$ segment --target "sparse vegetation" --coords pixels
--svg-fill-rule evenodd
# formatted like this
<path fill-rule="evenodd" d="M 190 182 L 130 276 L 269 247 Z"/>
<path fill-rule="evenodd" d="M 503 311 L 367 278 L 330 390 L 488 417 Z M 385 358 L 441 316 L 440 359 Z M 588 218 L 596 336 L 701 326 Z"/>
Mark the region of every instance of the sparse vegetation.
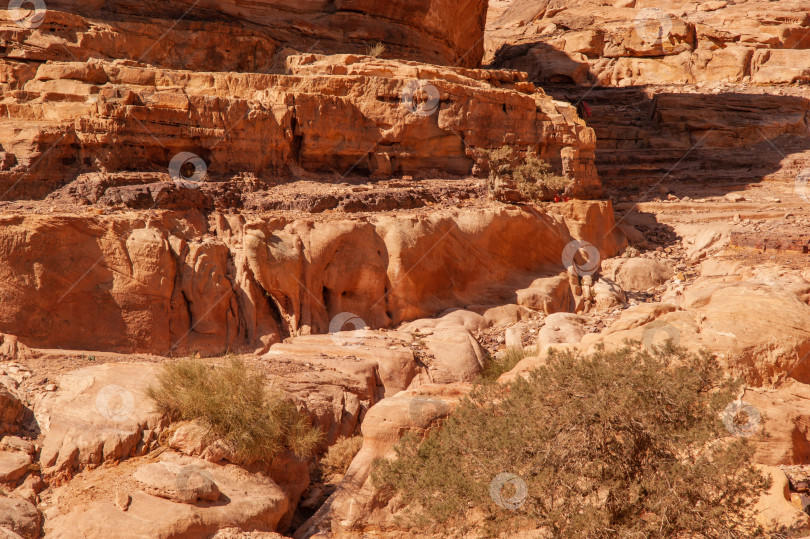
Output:
<path fill-rule="evenodd" d="M 377 58 L 381 57 L 386 50 L 386 44 L 379 42 L 372 45 L 367 45 L 367 55 L 372 57 Z"/>
<path fill-rule="evenodd" d="M 306 417 L 299 413 L 296 407 L 279 392 L 268 390 L 263 375 L 250 372 L 242 360 L 233 357 L 225 366 L 209 366 L 198 360 L 188 359 L 165 364 L 156 385 L 148 388 L 147 395 L 154 403 L 157 412 L 164 414 L 172 421 L 195 420 L 209 429 L 211 439 L 221 439 L 232 448 L 243 462 L 269 461 L 279 452 L 288 449 L 301 456 L 310 456 L 321 442 L 322 434 L 320 430 L 312 427 Z"/>
<path fill-rule="evenodd" d="M 552 166 L 529 148 L 524 154 L 515 151 L 512 147 L 506 145 L 496 150 L 483 151 L 483 161 L 489 173 L 488 184 L 490 195 L 497 200 L 508 202 L 518 202 L 522 200 L 551 200 L 557 193 L 562 193 L 571 185 L 571 180 L 561 175 L 554 173 Z"/>
<path fill-rule="evenodd" d="M 669 343 L 651 354 L 638 345 L 611 352 L 601 349 L 589 356 L 551 351 L 547 364 L 510 384 L 480 384 L 439 429 L 435 429 L 423 440 L 407 435 L 396 448 L 398 459 L 375 461 L 372 477 L 384 496 L 401 496 L 404 524 L 427 533 L 439 533 L 451 526 L 461 531 L 474 528 L 479 534 L 507 536 L 517 530 L 544 528 L 554 537 L 708 537 L 713 538 L 752 537 L 762 533 L 753 522 L 752 504 L 769 482 L 749 463 L 753 448 L 742 438 L 729 441 L 718 414 L 733 399 L 737 385 L 725 378 L 714 356 L 689 354 Z M 503 472 L 517 475 L 526 485 L 525 496 L 513 485 L 505 485 L 500 495 L 514 503 L 513 510 L 497 505 L 489 489 L 494 477 Z"/>
<path fill-rule="evenodd" d="M 362 436 L 352 436 L 354 437 L 342 438 L 329 448 L 320 462 L 321 468 L 325 475 L 329 476 L 337 474 L 345 474 L 350 464 L 361 448 L 363 440 Z"/>
<path fill-rule="evenodd" d="M 502 357 L 496 358 L 489 358 L 482 374 L 483 379 L 487 381 L 495 381 L 503 374 L 509 371 L 513 368 L 524 358 L 534 356 L 538 350 L 534 347 L 527 348 L 515 346 L 511 346 L 506 348 Z"/>

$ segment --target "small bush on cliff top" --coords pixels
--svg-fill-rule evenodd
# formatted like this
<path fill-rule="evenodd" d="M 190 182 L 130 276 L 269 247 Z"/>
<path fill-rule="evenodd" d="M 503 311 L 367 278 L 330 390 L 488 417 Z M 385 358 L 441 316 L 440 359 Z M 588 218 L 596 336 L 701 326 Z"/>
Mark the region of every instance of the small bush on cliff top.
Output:
<path fill-rule="evenodd" d="M 382 43 L 378 42 L 373 45 L 367 45 L 367 55 L 372 57 L 377 58 L 381 57 L 386 50 L 386 45 Z"/>
<path fill-rule="evenodd" d="M 209 429 L 211 439 L 221 439 L 230 446 L 244 462 L 269 461 L 279 452 L 288 449 L 301 456 L 310 456 L 321 441 L 322 433 L 310 425 L 306 417 L 300 414 L 295 406 L 279 392 L 267 390 L 263 375 L 250 372 L 242 360 L 234 358 L 227 365 L 215 367 L 190 359 L 165 364 L 158 378 L 158 384 L 147 389 L 147 396 L 154 401 L 156 410 L 173 420 L 195 420 Z"/>
<path fill-rule="evenodd" d="M 572 183 L 569 179 L 553 172 L 552 166 L 531 150 L 527 150 L 523 156 L 508 145 L 496 150 L 482 151 L 489 173 L 488 187 L 492 198 L 506 202 L 518 202 L 523 199 L 532 200 L 550 200 L 558 193 L 563 192 Z"/>
<path fill-rule="evenodd" d="M 426 533 L 438 533 L 451 526 L 461 530 L 474 526 L 477 532 L 491 536 L 544 527 L 555 537 L 574 538 L 641 537 L 750 537 L 759 534 L 751 516 L 751 506 L 769 482 L 748 463 L 753 449 L 741 438 L 729 441 L 717 414 L 734 398 L 732 384 L 724 378 L 713 356 L 688 354 L 670 345 L 652 354 L 634 347 L 612 352 L 601 350 L 588 357 L 553 352 L 545 366 L 508 385 L 488 383 L 478 386 L 441 427 L 432 431 L 423 441 L 407 435 L 397 447 L 397 460 L 377 459 L 371 476 L 384 497 L 400 494 L 407 524 Z M 505 484 L 492 481 L 502 472 L 518 476 Z"/>

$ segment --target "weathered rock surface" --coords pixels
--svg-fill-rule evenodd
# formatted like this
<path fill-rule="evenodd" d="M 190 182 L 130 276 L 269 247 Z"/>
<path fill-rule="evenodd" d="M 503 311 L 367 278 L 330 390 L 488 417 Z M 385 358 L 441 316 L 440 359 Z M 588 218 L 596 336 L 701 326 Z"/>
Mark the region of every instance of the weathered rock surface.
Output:
<path fill-rule="evenodd" d="M 769 466 L 762 466 L 761 471 L 772 480 L 771 488 L 762 496 L 755 507 L 758 522 L 763 526 L 765 530 L 771 532 L 801 534 L 810 530 L 810 516 L 790 503 L 789 483 L 785 473 L 780 469 Z"/>
<path fill-rule="evenodd" d="M 18 395 L 10 388 L 0 383 L 0 435 L 9 432 L 16 432 L 17 428 L 17 423 L 23 416 L 24 406 Z"/>
<path fill-rule="evenodd" d="M 132 476 L 143 485 L 146 493 L 181 503 L 193 504 L 199 501 L 217 502 L 221 494 L 217 485 L 208 473 L 191 465 L 184 466 L 170 462 L 157 462 L 139 467 Z"/>
<path fill-rule="evenodd" d="M 705 347 L 719 356 L 733 372 L 745 377 L 748 383 L 757 386 L 772 384 L 787 377 L 806 383 L 810 381 L 810 308 L 805 300 L 810 284 L 798 275 L 782 271 L 777 273 L 768 268 L 746 271 L 739 267 L 741 273 L 717 276 L 709 274 L 684 292 L 681 304 L 645 304 L 627 309 L 618 320 L 599 335 L 593 334 L 585 337 L 582 344 L 591 345 L 598 341 L 619 347 L 627 337 L 649 344 L 659 344 L 667 338 L 695 350 Z M 711 263 L 707 263 L 706 270 L 714 269 Z"/>
<path fill-rule="evenodd" d="M 538 349 L 542 351 L 551 345 L 558 344 L 577 343 L 581 340 L 585 333 L 585 327 L 583 322 L 583 318 L 575 314 L 567 313 L 555 313 L 546 317 L 544 326 L 539 330 L 537 343 Z"/>
<path fill-rule="evenodd" d="M 25 475 L 32 460 L 31 456 L 27 453 L 15 451 L 8 451 L 0 450 L 0 483 L 13 483 Z"/>
<path fill-rule="evenodd" d="M 781 0 L 777 6 L 766 0 L 703 2 L 660 0 L 613 2 L 598 0 L 570 3 L 559 0 L 513 0 L 506 9 L 494 10 L 490 15 L 487 32 L 487 58 L 497 65 L 527 71 L 537 82 L 568 82 L 614 86 L 672 83 L 694 83 L 716 81 L 767 84 L 791 83 L 810 80 L 810 67 L 806 50 L 810 47 L 808 11 L 810 4 L 807 0 Z"/>
<path fill-rule="evenodd" d="M 448 65 L 477 66 L 483 54 L 483 37 L 487 0 L 452 2 L 448 0 L 427 0 L 416 3 L 398 0 L 382 4 L 359 0 L 335 3 L 320 1 L 295 4 L 285 0 L 266 0 L 245 4 L 232 0 L 219 0 L 198 4 L 183 1 L 161 2 L 83 2 L 75 0 L 48 1 L 46 16 L 36 25 L 17 24 L 11 20 L 11 13 L 4 13 L 0 33 L 6 45 L 5 54 L 12 58 L 30 61 L 100 58 L 124 58 L 177 69 L 216 71 L 278 71 L 292 49 L 332 53 L 365 53 L 370 45 L 380 42 L 386 45 L 385 55 Z"/>
<path fill-rule="evenodd" d="M 561 251 L 574 235 L 597 246 L 604 257 L 612 256 L 624 245 L 624 237 L 614 226 L 610 203 L 577 201 L 553 206 L 547 213 L 492 206 L 471 210 L 455 210 L 341 219 L 298 219 L 213 213 L 207 222 L 199 212 L 161 212 L 149 219 L 131 212 L 112 216 L 38 215 L 0 217 L 0 277 L 0 327 L 14 332 L 32 346 L 178 355 L 196 351 L 210 355 L 238 349 L 261 350 L 289 335 L 327 332 L 332 321 L 342 313 L 351 313 L 371 328 L 389 327 L 400 322 L 433 315 L 449 307 L 502 300 L 535 276 L 562 267 Z M 527 248 L 527 238 L 533 238 L 533 248 Z M 50 253 L 44 261 L 38 254 Z"/>
<path fill-rule="evenodd" d="M 603 263 L 602 268 L 602 275 L 614 281 L 624 289 L 645 290 L 664 284 L 671 276 L 673 272 L 672 265 L 661 261 L 644 258 L 631 258 L 627 259 L 617 258 L 608 267 Z"/>
<path fill-rule="evenodd" d="M 34 504 L 22 499 L 0 495 L 0 533 L 7 529 L 27 539 L 35 539 L 39 537 L 42 524 L 42 516 Z"/>
<path fill-rule="evenodd" d="M 68 538 L 78 535 L 89 538 L 122 537 L 123 530 L 135 530 L 143 536 L 164 539 L 211 535 L 221 528 L 234 527 L 246 530 L 275 531 L 279 521 L 287 510 L 289 502 L 284 494 L 272 480 L 261 475 L 249 473 L 234 465 L 222 466 L 172 453 L 164 453 L 159 463 L 147 464 L 133 460 L 116 467 L 101 467 L 83 474 L 56 491 L 57 499 L 66 501 L 49 510 L 45 531 L 48 537 Z M 218 502 L 179 503 L 140 491 L 144 484 L 134 480 L 128 480 L 127 474 L 136 473 L 144 465 L 152 467 L 176 465 L 180 470 L 193 469 L 216 484 L 222 495 L 222 500 Z M 132 500 L 125 510 L 116 506 L 114 492 L 127 488 Z M 182 474 L 170 475 L 182 480 Z M 86 494 L 76 499 L 78 493 Z"/>
<path fill-rule="evenodd" d="M 470 176 L 477 150 L 498 148 L 507 143 L 523 150 L 530 147 L 572 181 L 571 196 L 597 197 L 601 188 L 593 165 L 594 133 L 577 118 L 574 106 L 553 100 L 517 72 L 452 68 L 350 55 L 326 56 L 311 54 L 290 57 L 287 61 L 289 74 L 221 73 L 162 70 L 125 60 L 48 63 L 15 71 L 17 63 L 0 59 L 0 71 L 6 74 L 0 126 L 0 144 L 4 157 L 0 171 L 0 188 L 4 199 L 41 198 L 72 182 L 58 196 L 84 203 L 138 208 L 214 206 L 206 189 L 194 192 L 201 179 L 211 189 L 229 190 L 224 203 L 237 207 L 248 192 L 266 183 L 284 183 L 296 177 L 323 181 L 325 175 L 388 177 L 399 175 Z M 195 178 L 184 187 L 169 183 L 172 159 L 182 154 L 173 171 L 175 178 Z M 182 164 L 193 165 L 193 173 L 180 168 Z"/>
<path fill-rule="evenodd" d="M 472 387 L 467 384 L 426 384 L 385 399 L 369 410 L 362 427 L 363 445 L 345 475 L 337 490 L 306 523 L 296 530 L 295 537 L 299 539 L 312 537 L 320 532 L 345 533 L 358 530 L 368 526 L 378 527 L 391 519 L 391 511 L 381 503 L 369 477 L 372 463 L 376 458 L 393 455 L 393 446 L 407 432 L 423 433 L 453 410 L 459 398 L 464 396 Z"/>
<path fill-rule="evenodd" d="M 159 368 L 158 364 L 128 363 L 108 363 L 102 365 L 87 367 L 60 376 L 58 391 L 44 394 L 34 405 L 34 413 L 40 428 L 44 434 L 39 460 L 44 473 L 70 472 L 96 466 L 108 461 L 119 461 L 148 452 L 156 442 L 156 435 L 165 421 L 154 413 L 152 402 L 145 397 L 144 390 L 154 382 Z"/>

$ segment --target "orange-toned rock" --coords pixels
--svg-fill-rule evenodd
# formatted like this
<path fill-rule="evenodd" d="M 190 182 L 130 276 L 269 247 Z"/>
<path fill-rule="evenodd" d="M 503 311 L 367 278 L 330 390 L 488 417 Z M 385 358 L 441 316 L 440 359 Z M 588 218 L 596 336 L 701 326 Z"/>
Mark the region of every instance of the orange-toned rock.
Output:
<path fill-rule="evenodd" d="M 749 0 L 745 2 L 688 2 L 684 0 L 658 0 L 607 2 L 596 0 L 575 3 L 555 2 L 538 3 L 532 0 L 513 0 L 491 11 L 487 25 L 486 60 L 493 60 L 497 66 L 525 70 L 535 82 L 566 82 L 620 86 L 675 83 L 688 84 L 703 82 L 750 82 L 762 84 L 782 84 L 809 80 L 810 72 L 807 57 L 810 1 L 804 0 L 782 0 L 777 7 L 767 0 Z"/>
<path fill-rule="evenodd" d="M 553 100 L 516 72 L 453 68 L 351 55 L 322 56 L 308 53 L 287 58 L 288 74 L 189 72 L 155 68 L 127 60 L 45 63 L 34 73 L 17 73 L 7 64 L 9 83 L 0 105 L 0 146 L 5 153 L 0 172 L 1 198 L 42 198 L 72 180 L 100 176 L 94 185 L 79 183 L 70 187 L 77 200 L 147 209 L 159 205 L 206 206 L 204 195 L 193 189 L 183 197 L 168 189 L 137 187 L 169 179 L 173 158 L 183 154 L 173 173 L 178 176 L 182 162 L 194 166 L 205 181 L 233 180 L 243 187 L 246 176 L 279 183 L 292 178 L 328 174 L 386 177 L 397 174 L 467 176 L 473 172 L 477 152 L 510 144 L 523 151 L 530 147 L 572 181 L 570 196 L 596 197 L 601 189 L 593 163 L 595 142 L 592 130 L 581 123 L 572 105 Z"/>
<path fill-rule="evenodd" d="M 48 1 L 45 18 L 23 19 L 19 25 L 11 20 L 11 11 L 4 12 L 0 32 L 10 57 L 29 60 L 107 58 L 125 58 L 178 69 L 263 72 L 279 70 L 285 56 L 294 49 L 330 53 L 364 53 L 375 43 L 385 43 L 384 55 L 449 65 L 478 66 L 483 53 L 483 35 L 487 4 L 486 0 L 455 2 L 449 0 L 391 1 L 383 4 L 367 0 L 348 0 L 336 3 L 321 0 L 297 3 L 286 0 L 261 0 L 247 4 L 232 0 L 215 0 L 197 4 L 180 1 L 162 2 L 87 2 L 75 0 Z"/>
<path fill-rule="evenodd" d="M 214 213 L 207 224 L 198 212 L 158 212 L 148 220 L 133 212 L 109 216 L 37 215 L 0 217 L 0 329 L 17 335 L 30 346 L 182 355 L 196 350 L 204 354 L 220 354 L 230 350 L 262 350 L 286 336 L 328 332 L 333 319 L 342 313 L 350 313 L 373 329 L 433 315 L 455 306 L 507 300 L 537 276 L 560 273 L 563 248 L 576 237 L 594 243 L 605 258 L 622 248 L 624 237 L 615 229 L 610 203 L 579 201 L 555 205 L 545 210 L 509 208 L 495 204 L 475 209 L 404 213 L 366 218 L 281 220 Z"/>

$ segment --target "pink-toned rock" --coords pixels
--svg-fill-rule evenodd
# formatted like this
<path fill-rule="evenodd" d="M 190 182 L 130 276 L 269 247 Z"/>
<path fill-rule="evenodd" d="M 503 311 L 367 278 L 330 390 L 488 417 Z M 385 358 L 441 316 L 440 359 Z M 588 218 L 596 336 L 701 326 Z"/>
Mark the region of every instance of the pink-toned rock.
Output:
<path fill-rule="evenodd" d="M 510 298 L 533 277 L 558 273 L 562 268 L 562 250 L 575 236 L 596 245 L 604 258 L 615 254 L 623 245 L 623 235 L 602 232 L 613 227 L 612 207 L 606 202 L 573 201 L 536 213 L 494 205 L 472 210 L 454 210 L 320 221 L 253 218 L 213 214 L 209 230 L 198 212 L 161 213 L 148 223 L 134 212 L 109 216 L 39 215 L 0 217 L 0 273 L 0 323 L 37 347 L 152 352 L 168 356 L 198 351 L 209 356 L 246 348 L 251 351 L 268 347 L 284 336 L 328 332 L 331 321 L 344 311 L 355 315 L 371 328 L 387 327 L 408 320 L 432 316 L 454 306 Z M 565 283 L 558 282 L 552 308 L 563 309 Z M 37 278 L 34 269 L 39 263 L 52 269 Z M 526 238 L 534 238 L 537 248 L 526 248 Z M 49 252 L 48 258 L 40 262 L 40 252 Z M 425 258 L 428 248 L 438 255 Z M 229 278 L 231 259 L 235 278 Z"/>
<path fill-rule="evenodd" d="M 41 514 L 37 509 L 35 505 L 25 500 L 17 498 L 11 498 L 0 495 L 0 530 L 8 529 L 26 539 L 34 539 L 39 538 L 43 519 Z"/>
<path fill-rule="evenodd" d="M 4 451 L 0 450 L 0 483 L 14 483 L 26 474 L 33 458 L 27 453 L 15 451 Z"/>
<path fill-rule="evenodd" d="M 586 333 L 584 319 L 580 316 L 569 313 L 556 313 L 547 316 L 542 327 L 538 333 L 537 344 L 539 350 L 543 351 L 550 345 L 570 343 L 578 343 Z"/>
<path fill-rule="evenodd" d="M 40 463 L 45 474 L 77 470 L 95 466 L 107 461 L 119 461 L 148 451 L 155 442 L 154 433 L 162 428 L 164 420 L 153 411 L 153 404 L 145 395 L 146 388 L 155 382 L 160 365 L 140 363 L 108 363 L 83 368 L 62 375 L 59 379 L 59 391 L 42 394 L 34 404 L 34 414 L 44 435 L 40 457 Z"/>
<path fill-rule="evenodd" d="M 17 428 L 17 422 L 22 418 L 24 405 L 15 392 L 0 383 L 0 434 L 7 432 L 16 432 Z"/>
<path fill-rule="evenodd" d="M 160 464 L 177 465 L 182 469 L 193 468 L 210 477 L 217 486 L 227 503 L 200 502 L 196 504 L 180 503 L 138 491 L 131 492 L 131 501 L 125 512 L 115 505 L 115 496 L 123 478 L 128 478 L 145 463 L 132 460 L 118 466 L 102 467 L 87 471 L 69 483 L 56 489 L 54 493 L 56 504 L 50 511 L 44 530 L 48 537 L 63 538 L 83 537 L 100 539 L 119 536 L 122 530 L 135 530 L 147 537 L 175 538 L 212 535 L 222 528 L 235 527 L 246 530 L 275 531 L 289 504 L 285 495 L 272 480 L 260 474 L 252 474 L 235 465 L 218 465 L 168 452 L 161 455 Z M 87 494 L 79 498 L 75 495 L 82 490 Z"/>
<path fill-rule="evenodd" d="M 790 533 L 803 536 L 810 530 L 810 516 L 795 506 L 790 502 L 789 483 L 786 475 L 781 469 L 770 466 L 760 466 L 761 471 L 772 480 L 771 487 L 759 499 L 754 509 L 758 523 L 763 526 L 766 531 L 782 533 Z"/>
<path fill-rule="evenodd" d="M 462 326 L 436 328 L 423 339 L 428 353 L 432 357 L 428 366 L 428 374 L 433 383 L 446 384 L 457 382 L 473 382 L 478 378 L 486 360 L 486 355 L 484 350 L 469 331 Z"/>
<path fill-rule="evenodd" d="M 220 491 L 213 479 L 203 470 L 192 465 L 181 465 L 170 462 L 159 462 L 145 465 L 138 468 L 133 476 L 143 487 L 145 492 L 180 503 L 195 504 L 198 500 L 216 502 L 220 497 Z"/>

